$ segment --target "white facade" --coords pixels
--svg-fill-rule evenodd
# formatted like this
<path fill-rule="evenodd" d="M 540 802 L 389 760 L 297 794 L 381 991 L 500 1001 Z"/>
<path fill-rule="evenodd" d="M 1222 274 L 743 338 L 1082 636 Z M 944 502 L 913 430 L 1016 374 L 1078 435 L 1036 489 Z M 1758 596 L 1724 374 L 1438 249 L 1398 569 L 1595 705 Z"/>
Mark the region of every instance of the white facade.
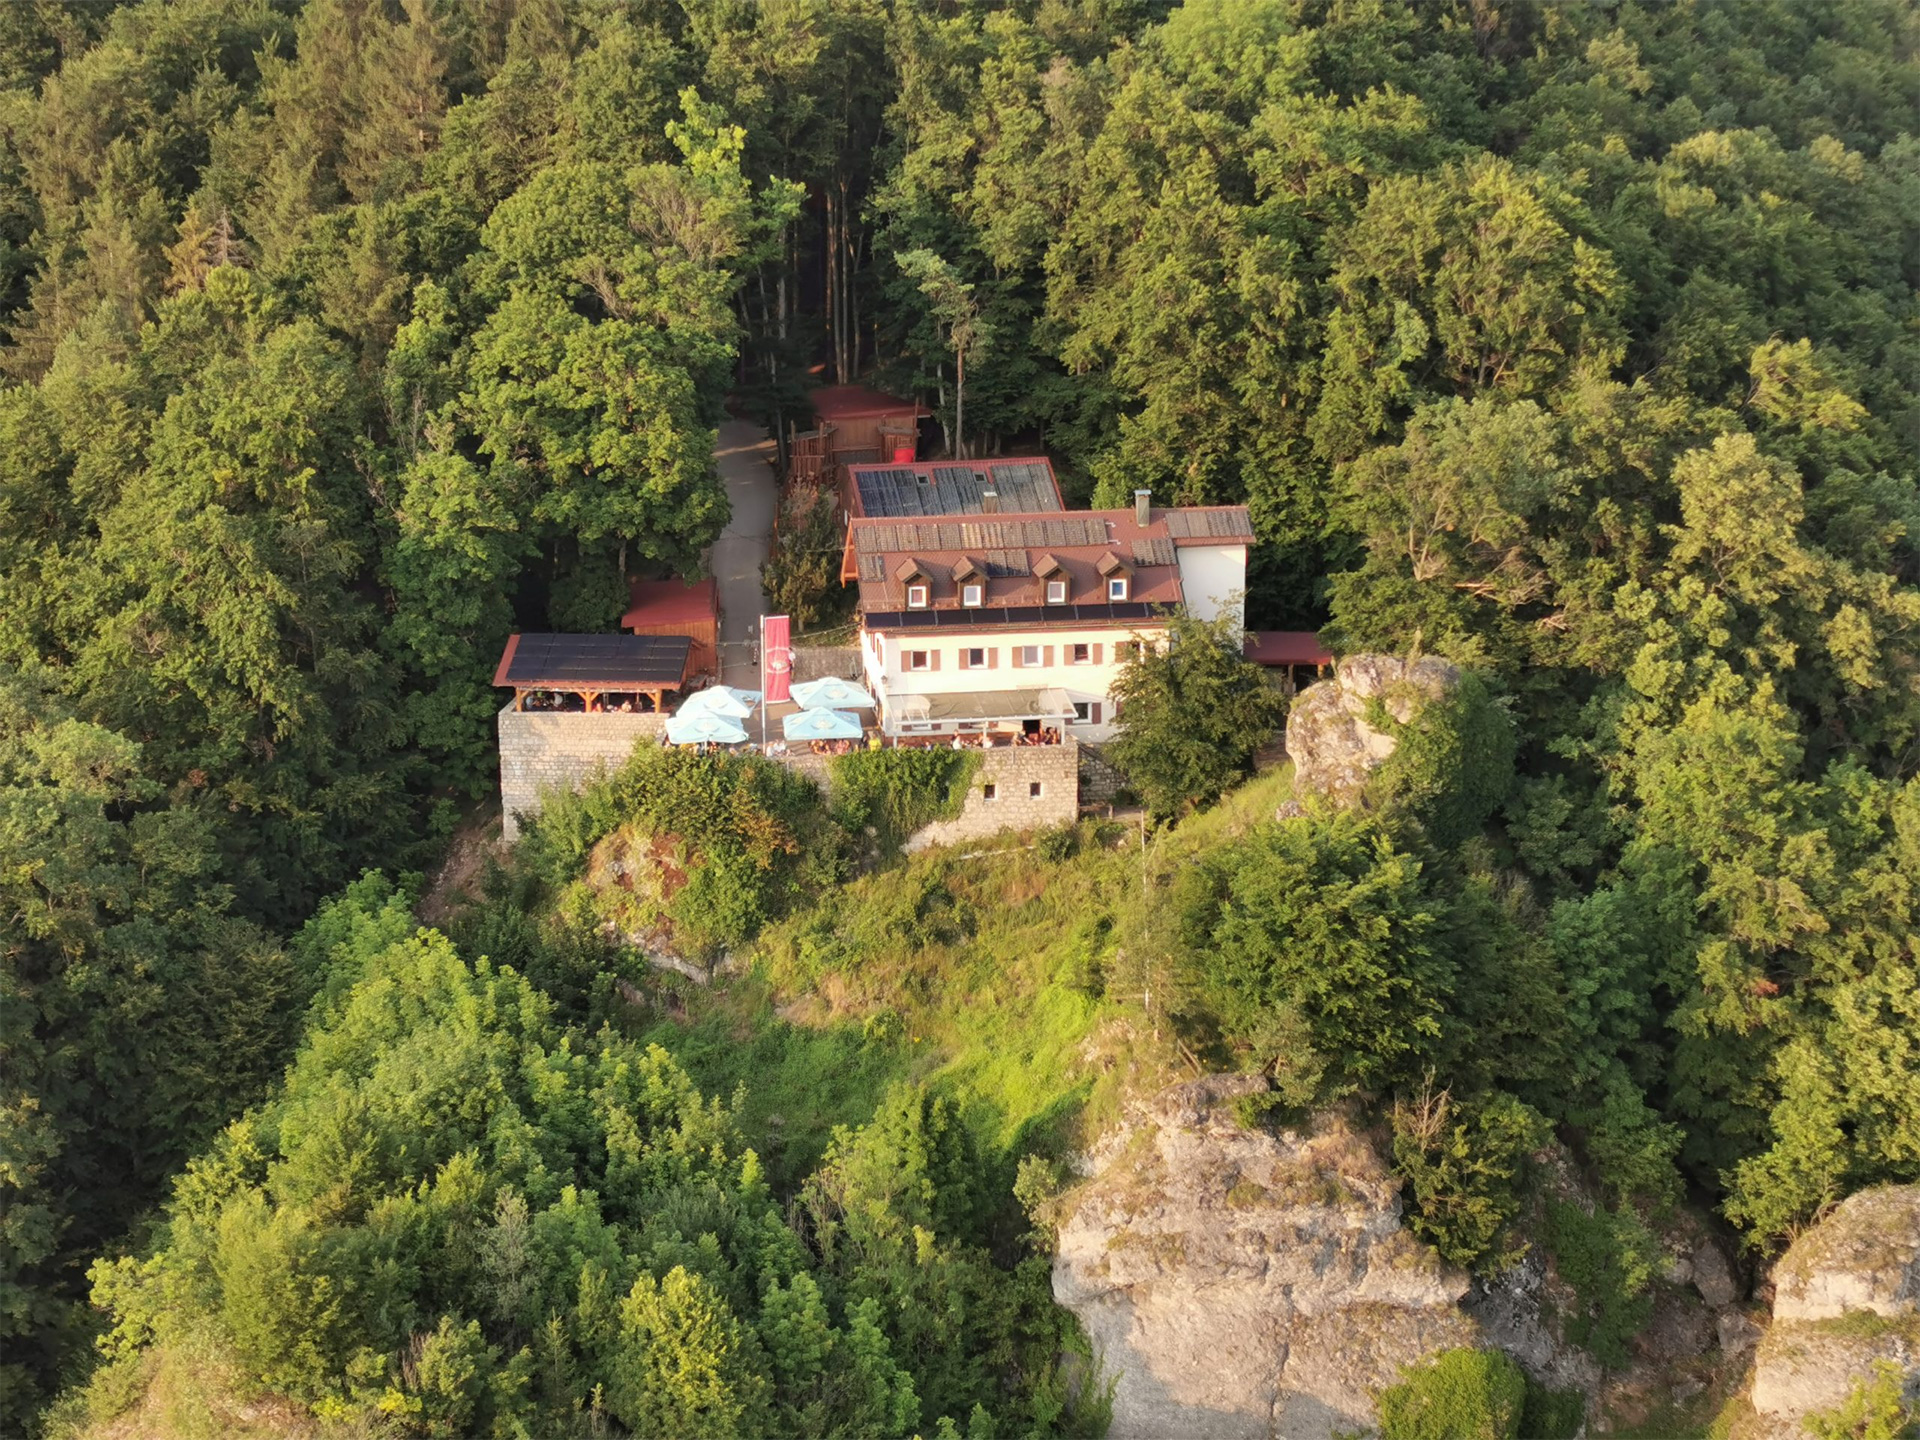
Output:
<path fill-rule="evenodd" d="M 862 632 L 862 661 L 868 687 L 878 701 L 883 728 L 893 734 L 955 729 L 950 713 L 980 703 L 977 698 L 1009 692 L 1060 692 L 1049 708 L 1072 712 L 1074 718 L 1048 721 L 1079 739 L 1098 743 L 1114 734 L 1112 687 L 1127 659 L 1127 646 L 1143 640 L 1157 642 L 1165 627 L 1146 625 L 1137 628 L 1015 630 Z M 909 697 L 926 697 L 926 705 L 914 705 Z"/>
<path fill-rule="evenodd" d="M 1184 544 L 1177 550 L 1177 558 L 1185 609 L 1196 618 L 1210 621 L 1223 614 L 1231 614 L 1237 627 L 1244 628 L 1244 599 L 1246 587 L 1246 546 L 1240 543 L 1215 545 Z"/>

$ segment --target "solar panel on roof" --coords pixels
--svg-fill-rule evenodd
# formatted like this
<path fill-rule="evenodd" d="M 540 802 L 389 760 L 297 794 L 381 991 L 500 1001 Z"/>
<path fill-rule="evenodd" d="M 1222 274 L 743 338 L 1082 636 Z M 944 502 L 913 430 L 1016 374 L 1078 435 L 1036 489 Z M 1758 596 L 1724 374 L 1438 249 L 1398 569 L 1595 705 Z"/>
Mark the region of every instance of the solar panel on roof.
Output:
<path fill-rule="evenodd" d="M 871 629 L 967 629 L 995 626 L 1032 626 L 1044 624 L 1097 624 L 1151 619 L 1165 607 L 1146 602 L 1032 607 L 989 607 L 953 610 L 916 610 L 867 613 L 864 623 Z"/>
<path fill-rule="evenodd" d="M 664 635 L 548 634 L 520 634 L 500 683 L 520 687 L 577 684 L 673 685 L 683 678 L 691 645 L 689 637 Z"/>

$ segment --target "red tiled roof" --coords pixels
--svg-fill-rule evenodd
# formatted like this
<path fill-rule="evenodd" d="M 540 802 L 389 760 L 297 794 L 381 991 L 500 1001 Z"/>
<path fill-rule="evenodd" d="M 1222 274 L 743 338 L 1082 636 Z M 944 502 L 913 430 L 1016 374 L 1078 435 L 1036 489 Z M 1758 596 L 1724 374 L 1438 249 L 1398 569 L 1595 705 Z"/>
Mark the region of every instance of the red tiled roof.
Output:
<path fill-rule="evenodd" d="M 908 561 L 930 584 L 929 609 L 954 609 L 962 606 L 956 568 L 969 559 L 986 572 L 984 603 L 988 608 L 1045 605 L 1047 578 L 1067 580 L 1067 605 L 1104 604 L 1108 599 L 1108 578 L 1129 572 L 1129 602 L 1178 605 L 1183 598 L 1176 551 L 1184 544 L 1251 543 L 1252 533 L 1245 507 L 1193 507 L 1155 510 L 1143 526 L 1132 510 L 983 515 L 934 519 L 853 519 L 847 541 L 863 614 L 904 610 Z M 1034 568 L 1050 557 L 1060 568 L 1048 578 L 1036 574 Z"/>

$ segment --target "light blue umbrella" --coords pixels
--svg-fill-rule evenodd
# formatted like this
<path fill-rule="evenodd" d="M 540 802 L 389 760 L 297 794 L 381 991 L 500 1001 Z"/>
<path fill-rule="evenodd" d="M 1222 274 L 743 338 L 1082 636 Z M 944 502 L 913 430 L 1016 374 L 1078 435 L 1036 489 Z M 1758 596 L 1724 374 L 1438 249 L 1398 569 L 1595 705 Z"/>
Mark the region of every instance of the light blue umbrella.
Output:
<path fill-rule="evenodd" d="M 684 714 L 672 716 L 666 724 L 667 740 L 673 744 L 687 744 L 705 741 L 726 744 L 743 743 L 748 737 L 743 728 L 726 717 L 703 711 L 689 716 Z"/>
<path fill-rule="evenodd" d="M 875 701 L 867 691 L 852 682 L 836 677 L 829 677 L 818 680 L 798 683 L 791 687 L 791 696 L 796 703 L 808 710 L 875 708 Z"/>
<path fill-rule="evenodd" d="M 747 718 L 760 698 L 759 692 L 739 690 L 724 686 L 714 686 L 694 693 L 683 702 L 677 713 L 682 716 L 709 713 L 736 720 Z"/>
<path fill-rule="evenodd" d="M 862 723 L 858 716 L 846 711 L 811 709 L 788 714 L 782 721 L 784 735 L 789 740 L 832 740 L 860 738 L 863 732 Z"/>

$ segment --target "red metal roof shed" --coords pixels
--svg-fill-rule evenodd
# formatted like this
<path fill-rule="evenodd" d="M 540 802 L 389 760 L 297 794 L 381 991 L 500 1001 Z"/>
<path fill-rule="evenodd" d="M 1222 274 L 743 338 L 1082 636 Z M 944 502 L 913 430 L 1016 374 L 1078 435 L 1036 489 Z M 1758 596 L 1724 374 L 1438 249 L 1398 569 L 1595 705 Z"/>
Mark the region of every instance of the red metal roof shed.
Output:
<path fill-rule="evenodd" d="M 691 642 L 690 673 L 717 672 L 718 614 L 717 584 L 713 577 L 695 581 L 634 579 L 629 582 L 630 608 L 620 617 L 620 628 L 637 635 L 685 635 Z"/>
<path fill-rule="evenodd" d="M 1325 665 L 1333 663 L 1334 657 L 1321 643 L 1317 634 L 1313 632 L 1249 631 L 1245 638 L 1245 653 L 1247 658 L 1262 666 Z"/>
<path fill-rule="evenodd" d="M 808 398 L 821 421 L 838 424 L 857 419 L 902 415 L 910 419 L 929 412 L 914 401 L 888 395 L 860 385 L 838 385 L 818 388 L 809 393 Z"/>

